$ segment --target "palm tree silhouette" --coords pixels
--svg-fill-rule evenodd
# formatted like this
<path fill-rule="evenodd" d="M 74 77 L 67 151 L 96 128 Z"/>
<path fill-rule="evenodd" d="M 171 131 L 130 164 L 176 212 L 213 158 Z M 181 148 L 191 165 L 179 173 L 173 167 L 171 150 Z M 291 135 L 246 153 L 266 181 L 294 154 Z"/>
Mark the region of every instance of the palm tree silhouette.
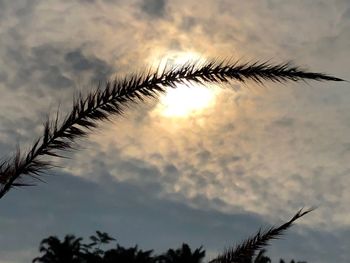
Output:
<path fill-rule="evenodd" d="M 37 262 L 44 263 L 63 263 L 61 262 L 70 263 L 80 263 L 82 248 L 81 244 L 82 238 L 77 238 L 73 235 L 66 235 L 62 243 L 57 237 L 53 236 L 47 238 L 42 241 L 39 248 L 39 252 L 44 253 L 44 256 L 33 259 L 33 263 Z"/>
<path fill-rule="evenodd" d="M 129 248 L 125 248 L 118 245 L 117 248 L 106 251 L 103 258 L 103 263 L 127 262 L 132 263 L 151 263 L 155 262 L 152 256 L 150 255 L 154 252 L 152 250 L 146 251 L 139 250 L 137 246 Z"/>
<path fill-rule="evenodd" d="M 197 249 L 196 249 L 192 252 L 191 248 L 186 244 L 184 243 L 181 248 L 175 250 L 171 249 L 168 250 L 166 254 L 159 257 L 157 262 L 162 263 L 201 263 L 205 256 L 205 252 L 201 247 Z"/>

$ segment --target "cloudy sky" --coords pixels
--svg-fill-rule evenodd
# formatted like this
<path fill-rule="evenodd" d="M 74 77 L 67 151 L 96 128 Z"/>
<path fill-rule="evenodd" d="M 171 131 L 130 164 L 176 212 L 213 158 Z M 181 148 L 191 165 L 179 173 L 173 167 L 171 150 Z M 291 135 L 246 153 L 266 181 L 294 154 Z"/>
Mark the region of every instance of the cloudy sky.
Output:
<path fill-rule="evenodd" d="M 142 248 L 160 251 L 188 242 L 192 247 L 204 246 L 210 256 L 254 233 L 259 227 L 280 224 L 302 207 L 318 206 L 317 210 L 299 220 L 282 240 L 273 242 L 268 253 L 274 258 L 305 260 L 309 262 L 348 262 L 350 254 L 347 250 L 350 245 L 350 126 L 349 83 L 297 83 L 279 84 L 267 83 L 262 87 L 249 82 L 244 85 L 236 83 L 229 87 L 192 87 L 191 91 L 182 87 L 157 101 L 131 107 L 124 116 L 100 125 L 100 129 L 79 143 L 82 149 L 71 154 L 71 160 L 56 162 L 63 168 L 52 170 L 44 176 L 45 182 L 37 186 L 10 191 L 0 202 L 0 262 L 28 262 L 37 255 L 40 241 L 50 235 L 64 236 L 69 233 L 87 237 L 97 230 L 108 232 L 125 246 L 137 244 Z M 18 144 L 26 148 L 42 133 L 42 122 L 60 106 L 63 115 L 69 111 L 74 94 L 91 90 L 100 81 L 142 70 L 166 62 L 176 64 L 190 59 L 223 58 L 280 62 L 292 60 L 295 64 L 350 80 L 350 2 L 346 0 L 316 0 L 312 1 L 264 0 L 257 1 L 207 0 L 82 0 L 76 1 L 0 0 L 0 156 L 9 156 Z"/>

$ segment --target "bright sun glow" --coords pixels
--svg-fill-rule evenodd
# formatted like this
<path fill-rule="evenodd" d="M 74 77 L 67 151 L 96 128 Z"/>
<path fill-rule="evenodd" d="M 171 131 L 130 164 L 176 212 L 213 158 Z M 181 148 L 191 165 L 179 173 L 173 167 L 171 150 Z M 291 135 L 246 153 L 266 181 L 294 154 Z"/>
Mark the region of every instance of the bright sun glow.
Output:
<path fill-rule="evenodd" d="M 207 88 L 198 86 L 188 87 L 184 85 L 178 85 L 176 89 L 169 89 L 166 94 L 166 95 L 161 98 L 158 108 L 160 111 L 161 115 L 168 117 L 185 117 L 191 115 L 197 114 L 199 113 L 213 104 L 215 95 L 214 92 Z"/>
<path fill-rule="evenodd" d="M 194 84 L 189 84 L 189 86 L 179 84 L 175 89 L 169 88 L 165 94 L 160 99 L 159 103 L 156 108 L 156 112 L 165 117 L 179 117 L 183 118 L 198 114 L 199 114 L 214 104 L 217 91 L 217 89 L 209 87 L 204 87 Z M 163 69 L 165 67 L 181 65 L 191 61 L 193 62 L 197 62 L 203 59 L 198 54 L 191 52 L 178 52 L 170 54 L 163 58 L 159 68 Z"/>

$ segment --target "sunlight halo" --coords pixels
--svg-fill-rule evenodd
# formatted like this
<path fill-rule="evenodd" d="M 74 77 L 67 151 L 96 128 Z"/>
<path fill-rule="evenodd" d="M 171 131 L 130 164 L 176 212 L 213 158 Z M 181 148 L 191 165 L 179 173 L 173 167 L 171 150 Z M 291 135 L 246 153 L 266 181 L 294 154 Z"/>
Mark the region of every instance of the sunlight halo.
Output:
<path fill-rule="evenodd" d="M 189 83 L 188 85 L 183 84 L 179 84 L 174 88 L 168 88 L 165 94 L 161 95 L 158 103 L 154 111 L 161 116 L 171 118 L 184 118 L 200 114 L 207 109 L 215 104 L 215 99 L 219 89 L 214 86 L 212 87 L 206 87 L 196 84 Z M 196 62 L 200 63 L 205 61 L 198 53 L 192 52 L 171 52 L 162 58 L 159 67 L 159 71 L 170 67 L 183 65 L 189 62 Z"/>

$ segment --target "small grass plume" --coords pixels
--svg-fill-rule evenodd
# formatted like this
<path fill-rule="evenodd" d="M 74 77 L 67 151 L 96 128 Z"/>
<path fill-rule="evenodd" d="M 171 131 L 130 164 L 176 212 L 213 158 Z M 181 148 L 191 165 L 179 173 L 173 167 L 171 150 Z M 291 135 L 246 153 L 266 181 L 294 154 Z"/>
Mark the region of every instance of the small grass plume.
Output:
<path fill-rule="evenodd" d="M 287 222 L 283 224 L 278 227 L 272 227 L 264 231 L 260 230 L 252 237 L 244 241 L 240 244 L 235 247 L 230 248 L 225 250 L 223 254 L 220 255 L 216 258 L 210 261 L 209 263 L 244 263 L 251 262 L 256 252 L 262 249 L 267 246 L 269 241 L 280 238 L 286 230 L 290 228 L 296 220 L 314 210 L 315 209 L 310 209 L 305 211 L 300 210 Z"/>
<path fill-rule="evenodd" d="M 32 146 L 29 151 L 23 153 L 19 148 L 14 156 L 0 163 L 0 199 L 13 187 L 28 185 L 28 178 L 40 179 L 40 175 L 54 165 L 49 161 L 45 160 L 44 156 L 62 157 L 62 152 L 72 149 L 76 139 L 87 135 L 91 129 L 96 128 L 99 121 L 107 120 L 110 116 L 122 114 L 126 107 L 132 103 L 138 103 L 148 98 L 153 98 L 166 91 L 166 87 L 176 88 L 178 84 L 217 84 L 234 81 L 245 82 L 250 80 L 260 84 L 266 81 L 280 82 L 306 80 L 327 81 L 341 81 L 343 80 L 326 74 L 310 72 L 294 66 L 289 63 L 273 65 L 267 62 L 246 63 L 242 64 L 235 62 L 214 60 L 203 64 L 189 62 L 182 66 L 177 66 L 152 73 L 151 71 L 141 74 L 134 74 L 124 78 L 106 82 L 104 89 L 98 88 L 85 97 L 80 96 L 75 100 L 71 111 L 63 121 L 59 120 L 59 114 L 52 120 L 46 120 L 43 134 Z"/>

